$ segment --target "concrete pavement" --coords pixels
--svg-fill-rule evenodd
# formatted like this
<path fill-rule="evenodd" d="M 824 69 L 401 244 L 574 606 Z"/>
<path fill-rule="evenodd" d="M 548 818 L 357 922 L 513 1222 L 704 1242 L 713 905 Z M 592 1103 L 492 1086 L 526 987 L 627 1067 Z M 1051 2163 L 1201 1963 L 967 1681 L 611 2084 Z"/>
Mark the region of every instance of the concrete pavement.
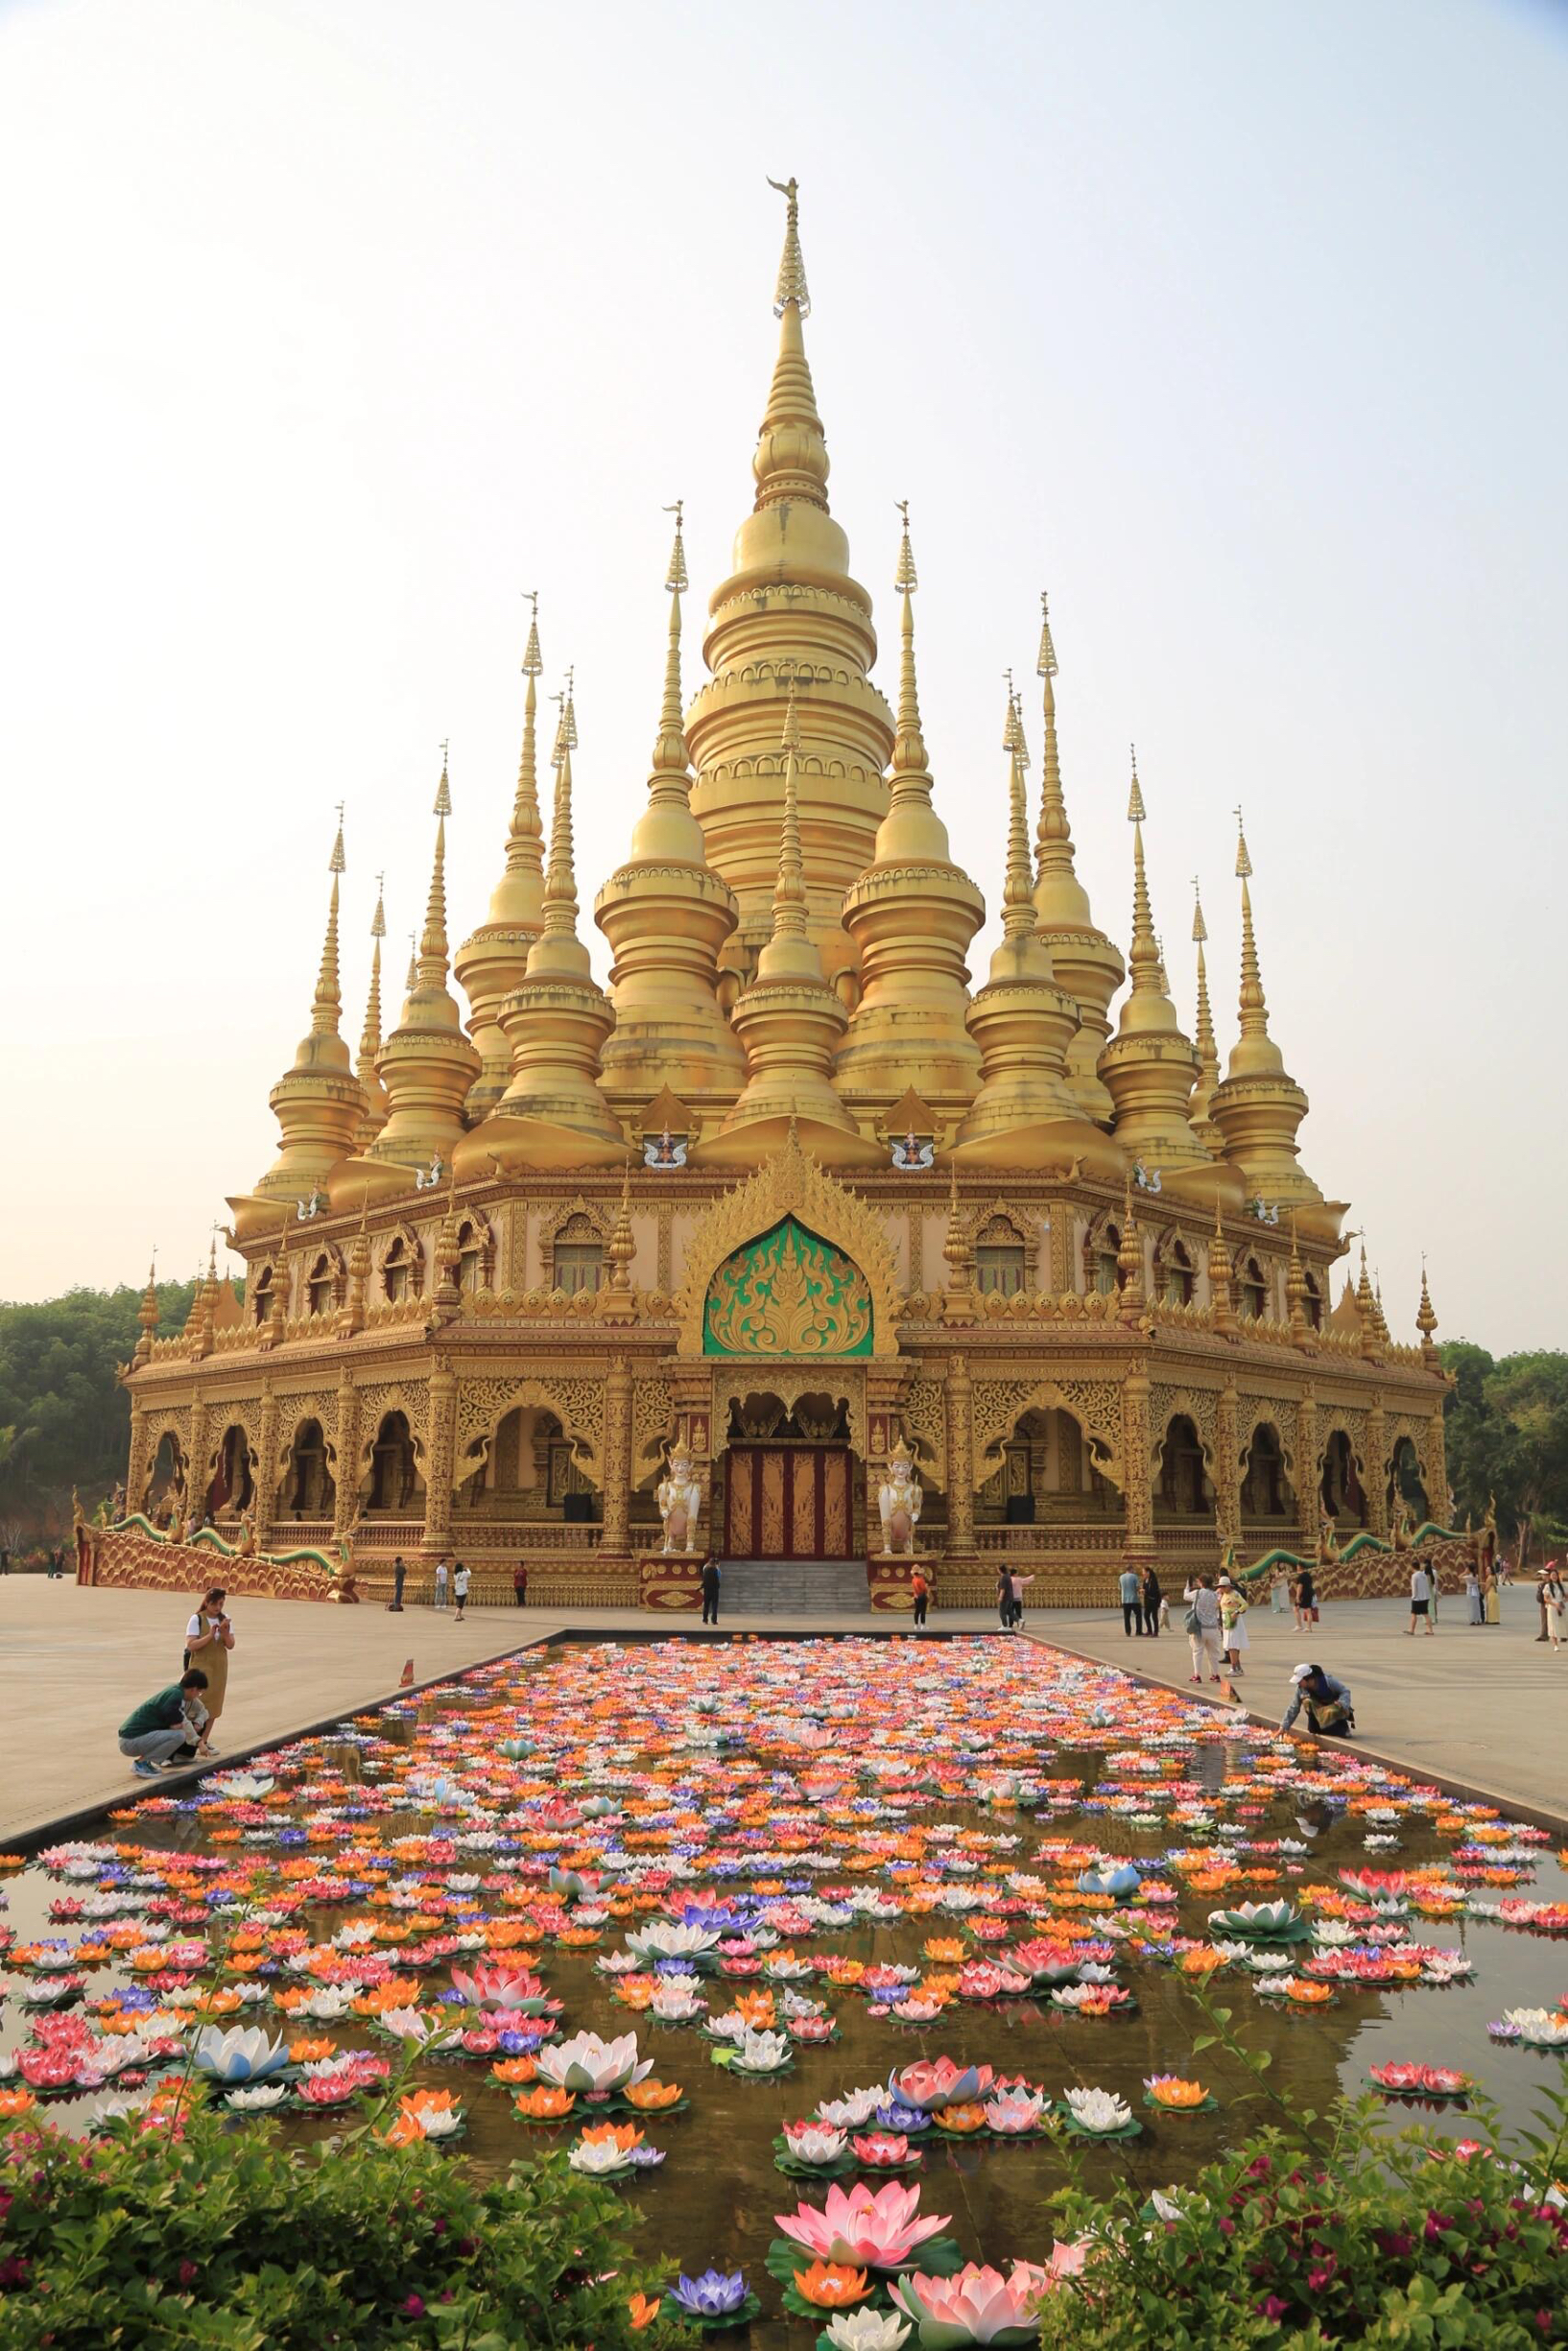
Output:
<path fill-rule="evenodd" d="M 1260 1606 L 1247 1618 L 1251 1644 L 1236 1695 L 1276 1721 L 1287 1701 L 1290 1666 L 1301 1659 L 1319 1660 L 1352 1686 L 1364 1743 L 1416 1773 L 1445 1773 L 1486 1796 L 1568 1816 L 1568 1654 L 1533 1645 L 1537 1612 L 1528 1588 L 1505 1594 L 1500 1627 L 1469 1629 L 1461 1600 L 1444 1600 L 1436 1637 L 1406 1638 L 1401 1603 L 1382 1601 L 1325 1604 L 1322 1624 L 1307 1636 Z M 81 1807 L 125 1800 L 141 1786 L 117 1749 L 115 1728 L 138 1700 L 178 1676 L 187 1606 L 178 1595 L 99 1588 L 15 1575 L 0 1580 L 0 1848 Z M 633 1612 L 475 1609 L 462 1622 L 418 1605 L 396 1617 L 372 1604 L 348 1610 L 309 1603 L 244 1599 L 233 1605 L 236 1643 L 218 1744 L 227 1756 L 259 1741 L 283 1741 L 322 1721 L 360 1710 L 394 1692 L 407 1658 L 421 1682 L 575 1627 L 604 1634 L 702 1633 L 695 1617 L 660 1620 Z M 1119 1612 L 1032 1610 L 1026 1623 L 1033 1637 L 1179 1686 L 1187 1686 L 1187 1642 L 1174 1627 L 1158 1639 L 1124 1639 Z M 726 1616 L 721 1631 L 828 1633 L 910 1631 L 908 1619 L 865 1616 Z M 931 1630 L 994 1630 L 990 1610 L 934 1613 Z"/>

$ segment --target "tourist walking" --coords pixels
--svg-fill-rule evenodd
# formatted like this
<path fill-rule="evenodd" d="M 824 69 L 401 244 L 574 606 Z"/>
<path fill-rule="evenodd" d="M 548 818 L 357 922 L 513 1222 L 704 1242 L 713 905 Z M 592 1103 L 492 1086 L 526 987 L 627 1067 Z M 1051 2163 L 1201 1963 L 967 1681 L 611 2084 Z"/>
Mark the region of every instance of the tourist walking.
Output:
<path fill-rule="evenodd" d="M 154 1776 L 158 1767 L 177 1759 L 186 1762 L 195 1756 L 208 1716 L 202 1697 L 207 1687 L 207 1674 L 199 1668 L 190 1668 L 177 1684 L 169 1685 L 139 1704 L 118 1728 L 119 1752 L 132 1759 L 132 1769 L 137 1776 Z"/>
<path fill-rule="evenodd" d="M 393 1568 L 393 1589 L 392 1598 L 389 1604 L 389 1612 L 404 1612 L 403 1596 L 408 1569 L 401 1554 L 394 1555 Z"/>
<path fill-rule="evenodd" d="M 1500 1590 L 1497 1578 L 1489 1565 L 1484 1565 L 1481 1574 L 1485 1621 L 1489 1626 L 1499 1626 L 1501 1621 L 1500 1612 Z"/>
<path fill-rule="evenodd" d="M 1542 1580 L 1542 1610 L 1552 1649 L 1556 1651 L 1561 1648 L 1565 1615 L 1568 1611 L 1568 1592 L 1558 1572 L 1556 1560 L 1549 1562 Z"/>
<path fill-rule="evenodd" d="M 1124 1623 L 1124 1637 L 1142 1635 L 1144 1629 L 1141 1615 L 1141 1583 L 1137 1571 L 1128 1566 L 1124 1568 L 1119 1579 L 1119 1594 Z"/>
<path fill-rule="evenodd" d="M 1433 1627 L 1430 1619 L 1432 1596 L 1430 1576 L 1425 1568 L 1418 1565 L 1412 1570 L 1410 1579 L 1411 1621 L 1408 1629 L 1410 1636 L 1414 1637 L 1418 1623 L 1424 1626 L 1427 1637 L 1432 1637 Z"/>
<path fill-rule="evenodd" d="M 1316 1736 L 1348 1736 L 1356 1729 L 1350 1688 L 1317 1663 L 1297 1664 L 1291 1675 L 1293 1698 L 1281 1722 L 1281 1731 L 1290 1731 L 1305 1706 L 1308 1730 Z"/>
<path fill-rule="evenodd" d="M 1549 1580 L 1556 1572 L 1556 1561 L 1546 1561 L 1537 1573 L 1535 1588 L 1539 1621 L 1539 1630 L 1535 1638 L 1537 1643 L 1545 1643 L 1550 1639 L 1547 1589 Z"/>
<path fill-rule="evenodd" d="M 434 1605 L 436 1609 L 444 1611 L 447 1604 L 448 1569 L 446 1559 L 442 1556 L 436 1565 L 434 1580 Z"/>
<path fill-rule="evenodd" d="M 912 1573 L 911 1585 L 914 1606 L 913 1621 L 915 1627 L 924 1627 L 927 1622 L 927 1612 L 930 1594 L 930 1582 L 923 1570 L 917 1567 Z"/>
<path fill-rule="evenodd" d="M 457 1562 L 453 1573 L 453 1591 L 456 1603 L 454 1622 L 463 1621 L 466 1600 L 468 1594 L 470 1579 L 469 1570 L 463 1562 Z"/>
<path fill-rule="evenodd" d="M 702 1604 L 701 1621 L 705 1624 L 718 1625 L 722 1577 L 717 1557 L 710 1554 L 705 1559 L 701 1570 L 701 1584 Z"/>
<path fill-rule="evenodd" d="M 1033 1576 L 1024 1576 L 1015 1571 L 1010 1571 L 1009 1579 L 1010 1606 L 1009 1619 L 1013 1631 L 1021 1627 L 1024 1615 L 1024 1593 L 1027 1586 L 1034 1579 Z"/>
<path fill-rule="evenodd" d="M 1237 1674 L 1246 1671 L 1241 1662 L 1241 1653 L 1250 1646 L 1245 1619 L 1249 1604 L 1237 1585 L 1228 1577 L 1222 1577 L 1218 1589 L 1220 1603 L 1224 1650 L 1227 1663 Z"/>
<path fill-rule="evenodd" d="M 185 1627 L 184 1668 L 199 1666 L 206 1677 L 203 1702 L 207 1718 L 205 1733 L 198 1751 L 205 1755 L 218 1751 L 211 1745 L 211 1730 L 223 1712 L 226 1696 L 229 1654 L 234 1647 L 234 1630 L 226 1611 L 226 1593 L 224 1587 L 213 1587 L 207 1591 Z"/>
<path fill-rule="evenodd" d="M 1157 1637 L 1160 1627 L 1161 1612 L 1165 1603 L 1162 1588 L 1154 1567 L 1152 1563 L 1144 1572 L 1141 1588 L 1143 1630 L 1147 1636 Z"/>
<path fill-rule="evenodd" d="M 1305 1564 L 1299 1570 L 1295 1580 L 1292 1597 L 1295 1609 L 1295 1619 L 1297 1628 L 1305 1630 L 1316 1621 L 1317 1613 L 1316 1588 L 1312 1568 Z"/>
<path fill-rule="evenodd" d="M 1188 1604 L 1185 1627 L 1189 1638 L 1193 1671 L 1189 1678 L 1195 1683 L 1201 1682 L 1206 1665 L 1209 1680 L 1217 1683 L 1221 1678 L 1219 1668 L 1222 1627 L 1221 1605 L 1212 1576 L 1205 1575 L 1185 1587 L 1183 1596 Z"/>
<path fill-rule="evenodd" d="M 521 1607 L 526 1605 L 528 1583 L 528 1569 L 526 1563 L 519 1561 L 514 1569 L 512 1579 L 516 1606 Z"/>
<path fill-rule="evenodd" d="M 0 1576 L 9 1576 L 11 1555 L 8 1547 L 0 1545 Z"/>
<path fill-rule="evenodd" d="M 1467 1622 L 1472 1627 L 1481 1627 L 1485 1624 L 1481 1579 L 1474 1565 L 1470 1564 L 1465 1569 L 1463 1581 L 1467 1603 Z"/>

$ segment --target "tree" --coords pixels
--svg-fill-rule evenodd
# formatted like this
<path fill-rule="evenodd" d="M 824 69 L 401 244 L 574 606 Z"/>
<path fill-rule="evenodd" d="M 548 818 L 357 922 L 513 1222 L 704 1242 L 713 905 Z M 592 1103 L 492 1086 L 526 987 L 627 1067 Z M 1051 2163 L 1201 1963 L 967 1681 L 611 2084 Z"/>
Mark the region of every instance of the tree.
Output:
<path fill-rule="evenodd" d="M 39 1304 L 0 1304 L 0 1430 L 10 1442 L 0 1440 L 0 1520 L 35 1537 L 59 1529 L 68 1517 L 71 1490 L 77 1487 L 87 1505 L 124 1475 L 129 1448 L 130 1402 L 117 1378 L 117 1365 L 129 1360 L 138 1336 L 140 1291 L 123 1285 L 110 1292 L 79 1289 Z M 184 1327 L 196 1286 L 188 1280 L 157 1286 L 160 1326 L 165 1335 Z"/>
<path fill-rule="evenodd" d="M 1568 1538 L 1568 1352 L 1543 1351 L 1497 1359 L 1472 1342 L 1459 1342 L 1441 1348 L 1444 1365 L 1456 1378 L 1445 1407 L 1445 1434 L 1449 1475 L 1460 1509 L 1479 1522 L 1493 1495 L 1504 1540 L 1518 1543 L 1521 1565 L 1528 1561 L 1532 1545 L 1551 1545 Z"/>

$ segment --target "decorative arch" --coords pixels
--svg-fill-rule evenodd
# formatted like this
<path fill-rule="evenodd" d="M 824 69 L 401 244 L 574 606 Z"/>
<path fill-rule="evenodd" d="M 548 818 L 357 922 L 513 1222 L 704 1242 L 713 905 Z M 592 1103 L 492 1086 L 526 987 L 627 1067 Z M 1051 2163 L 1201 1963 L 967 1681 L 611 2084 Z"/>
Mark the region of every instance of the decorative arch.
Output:
<path fill-rule="evenodd" d="M 557 1247 L 594 1243 L 603 1251 L 606 1249 L 614 1229 L 614 1214 L 607 1205 L 591 1201 L 580 1193 L 569 1200 L 560 1203 L 539 1223 L 539 1239 L 543 1264 L 543 1288 L 550 1293 L 561 1288 L 557 1262 Z"/>
<path fill-rule="evenodd" d="M 1214 1390 L 1158 1384 L 1152 1387 L 1150 1401 L 1151 1442 L 1150 1451 L 1151 1474 L 1156 1476 L 1163 1463 L 1165 1448 L 1172 1421 L 1178 1416 L 1190 1421 L 1198 1436 L 1206 1472 L 1213 1478 L 1217 1453 L 1219 1394 Z"/>
<path fill-rule="evenodd" d="M 346 1292 L 346 1272 L 342 1251 L 334 1245 L 328 1245 L 314 1252 L 307 1261 L 304 1271 L 303 1301 L 306 1314 L 322 1319 L 343 1306 Z"/>
<path fill-rule="evenodd" d="M 376 1280 L 380 1295 L 390 1302 L 396 1303 L 422 1295 L 425 1286 L 425 1250 L 418 1233 L 407 1223 L 400 1223 L 392 1229 L 382 1247 L 376 1267 Z"/>
<path fill-rule="evenodd" d="M 974 1482 L 977 1488 L 996 1467 L 1003 1444 L 1024 1413 L 1033 1409 L 1061 1410 L 1077 1422 L 1090 1447 L 1092 1466 L 1121 1491 L 1127 1488 L 1122 1450 L 1120 1392 L 1117 1382 L 1069 1379 L 1059 1380 L 975 1380 L 972 1390 Z"/>
<path fill-rule="evenodd" d="M 683 1283 L 676 1302 L 679 1352 L 694 1356 L 703 1354 L 704 1311 L 712 1276 L 736 1250 L 771 1232 L 789 1217 L 848 1259 L 862 1275 L 871 1302 L 871 1358 L 896 1357 L 899 1294 L 894 1259 L 879 1216 L 803 1151 L 793 1130 L 778 1155 L 717 1199 L 697 1223 L 686 1245 Z"/>
<path fill-rule="evenodd" d="M 1017 1252 L 1021 1281 L 1015 1286 L 1032 1294 L 1038 1290 L 1039 1225 L 999 1197 L 977 1209 L 970 1218 L 970 1247 L 979 1267 L 981 1250 Z M 988 1285 L 1009 1295 L 1013 1294 L 1005 1281 Z M 982 1290 L 988 1286 L 981 1281 Z"/>
<path fill-rule="evenodd" d="M 1288 1522 L 1294 1517 L 1295 1499 L 1285 1435 L 1275 1417 L 1262 1413 L 1254 1420 L 1241 1454 L 1239 1494 L 1243 1519 Z"/>
<path fill-rule="evenodd" d="M 496 1260 L 496 1238 L 489 1220 L 481 1210 L 474 1209 L 464 1213 L 459 1223 L 457 1237 L 457 1276 L 460 1289 L 468 1294 L 493 1290 Z"/>
<path fill-rule="evenodd" d="M 1199 1249 L 1175 1226 L 1167 1226 L 1156 1238 L 1153 1254 L 1156 1294 L 1161 1303 L 1190 1305 L 1195 1301 L 1199 1260 Z"/>
<path fill-rule="evenodd" d="M 1122 1231 L 1122 1217 L 1114 1208 L 1106 1207 L 1091 1220 L 1083 1235 L 1082 1259 L 1085 1293 L 1114 1296 L 1122 1287 L 1122 1276 L 1118 1263 Z M 1103 1288 L 1103 1281 L 1108 1277 L 1109 1289 Z"/>
<path fill-rule="evenodd" d="M 360 1482 L 369 1465 L 381 1424 L 392 1413 L 400 1413 L 406 1420 L 415 1456 L 422 1476 L 425 1466 L 427 1392 L 422 1385 L 406 1386 L 396 1381 L 360 1389 L 357 1398 L 357 1448 L 355 1467 Z"/>
<path fill-rule="evenodd" d="M 601 1453 L 604 1431 L 602 1383 L 565 1375 L 511 1379 L 501 1377 L 462 1382 L 457 1399 L 454 1483 L 461 1486 L 486 1465 L 502 1421 L 512 1410 L 522 1407 L 542 1408 L 554 1413 L 582 1466 L 601 1482 Z"/>

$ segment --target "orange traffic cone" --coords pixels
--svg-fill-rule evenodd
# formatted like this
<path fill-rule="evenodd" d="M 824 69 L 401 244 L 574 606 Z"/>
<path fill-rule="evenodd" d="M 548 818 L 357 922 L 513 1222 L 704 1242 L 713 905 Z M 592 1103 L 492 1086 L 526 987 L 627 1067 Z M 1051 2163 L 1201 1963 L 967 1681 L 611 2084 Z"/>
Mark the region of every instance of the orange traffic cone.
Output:
<path fill-rule="evenodd" d="M 414 1661 L 412 1655 L 405 1663 L 400 1677 L 399 1687 L 411 1687 L 415 1681 Z"/>

